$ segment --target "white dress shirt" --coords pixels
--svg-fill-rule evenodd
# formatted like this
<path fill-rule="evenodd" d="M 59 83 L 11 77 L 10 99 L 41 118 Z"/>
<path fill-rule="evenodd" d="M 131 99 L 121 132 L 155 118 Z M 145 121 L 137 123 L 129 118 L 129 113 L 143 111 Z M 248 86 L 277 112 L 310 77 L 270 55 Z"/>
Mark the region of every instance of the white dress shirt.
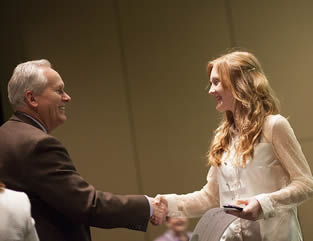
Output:
<path fill-rule="evenodd" d="M 30 207 L 31 209 L 30 202 L 26 194 L 22 192 L 18 192 L 8 189 L 4 189 L 4 191 L 0 192 L 0 241 L 39 241 L 36 230 L 34 225 L 34 221 L 31 216 Z"/>

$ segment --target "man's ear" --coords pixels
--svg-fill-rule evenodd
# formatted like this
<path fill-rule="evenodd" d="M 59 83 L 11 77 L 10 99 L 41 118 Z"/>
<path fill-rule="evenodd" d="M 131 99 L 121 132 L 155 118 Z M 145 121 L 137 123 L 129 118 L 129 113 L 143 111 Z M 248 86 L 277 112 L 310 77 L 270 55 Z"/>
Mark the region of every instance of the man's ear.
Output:
<path fill-rule="evenodd" d="M 25 93 L 24 97 L 25 99 L 26 104 L 30 106 L 31 107 L 36 108 L 38 105 L 38 103 L 35 96 L 34 95 L 31 91 L 27 90 Z"/>

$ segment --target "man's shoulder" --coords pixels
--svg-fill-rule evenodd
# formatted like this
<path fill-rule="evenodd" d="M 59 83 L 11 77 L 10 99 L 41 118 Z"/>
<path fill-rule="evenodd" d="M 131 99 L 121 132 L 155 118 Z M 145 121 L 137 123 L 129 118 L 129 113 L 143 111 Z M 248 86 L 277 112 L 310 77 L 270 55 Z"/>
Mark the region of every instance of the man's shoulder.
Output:
<path fill-rule="evenodd" d="M 14 116 L 13 116 L 3 124 L 0 128 L 3 130 L 9 130 L 15 128 L 13 129 L 28 131 L 32 131 L 40 133 L 40 132 L 44 133 L 46 133 L 37 127 L 31 124 L 21 120 L 18 118 Z"/>
<path fill-rule="evenodd" d="M 45 132 L 37 127 L 25 122 L 14 119 L 11 118 L 0 127 L 0 134 L 4 139 L 1 141 L 9 145 L 13 143 L 17 146 L 21 145 L 25 147 L 28 146 L 28 147 L 36 145 L 39 143 L 52 143 L 60 145 L 62 145 L 62 143 L 55 137 Z"/>
<path fill-rule="evenodd" d="M 0 128 L 1 131 L 5 131 L 10 132 L 13 128 L 15 134 L 21 134 L 25 133 L 27 134 L 31 133 L 32 136 L 36 136 L 45 137 L 49 136 L 53 138 L 55 138 L 47 133 L 36 125 L 28 122 L 26 122 L 14 116 L 12 116 L 9 120 L 4 123 Z"/>

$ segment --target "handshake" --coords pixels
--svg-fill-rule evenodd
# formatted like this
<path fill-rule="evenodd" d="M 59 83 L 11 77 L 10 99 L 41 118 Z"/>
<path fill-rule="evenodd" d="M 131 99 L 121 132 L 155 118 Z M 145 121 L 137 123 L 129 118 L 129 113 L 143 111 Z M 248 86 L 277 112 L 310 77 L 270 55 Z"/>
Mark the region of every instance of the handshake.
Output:
<path fill-rule="evenodd" d="M 150 222 L 154 225 L 159 225 L 165 222 L 166 217 L 168 214 L 168 203 L 166 199 L 160 196 L 158 196 L 154 198 L 149 198 L 153 207 L 153 214 L 150 218 Z"/>

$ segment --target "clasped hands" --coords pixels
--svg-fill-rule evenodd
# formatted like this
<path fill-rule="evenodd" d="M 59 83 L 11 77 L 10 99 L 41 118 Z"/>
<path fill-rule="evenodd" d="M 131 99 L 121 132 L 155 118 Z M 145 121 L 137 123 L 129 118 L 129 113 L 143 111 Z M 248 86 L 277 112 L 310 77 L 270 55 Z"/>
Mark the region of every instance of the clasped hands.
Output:
<path fill-rule="evenodd" d="M 160 196 L 158 196 L 154 198 L 150 198 L 152 206 L 153 206 L 153 214 L 150 219 L 150 222 L 154 225 L 159 225 L 164 223 L 168 214 L 168 203 L 166 199 Z"/>

